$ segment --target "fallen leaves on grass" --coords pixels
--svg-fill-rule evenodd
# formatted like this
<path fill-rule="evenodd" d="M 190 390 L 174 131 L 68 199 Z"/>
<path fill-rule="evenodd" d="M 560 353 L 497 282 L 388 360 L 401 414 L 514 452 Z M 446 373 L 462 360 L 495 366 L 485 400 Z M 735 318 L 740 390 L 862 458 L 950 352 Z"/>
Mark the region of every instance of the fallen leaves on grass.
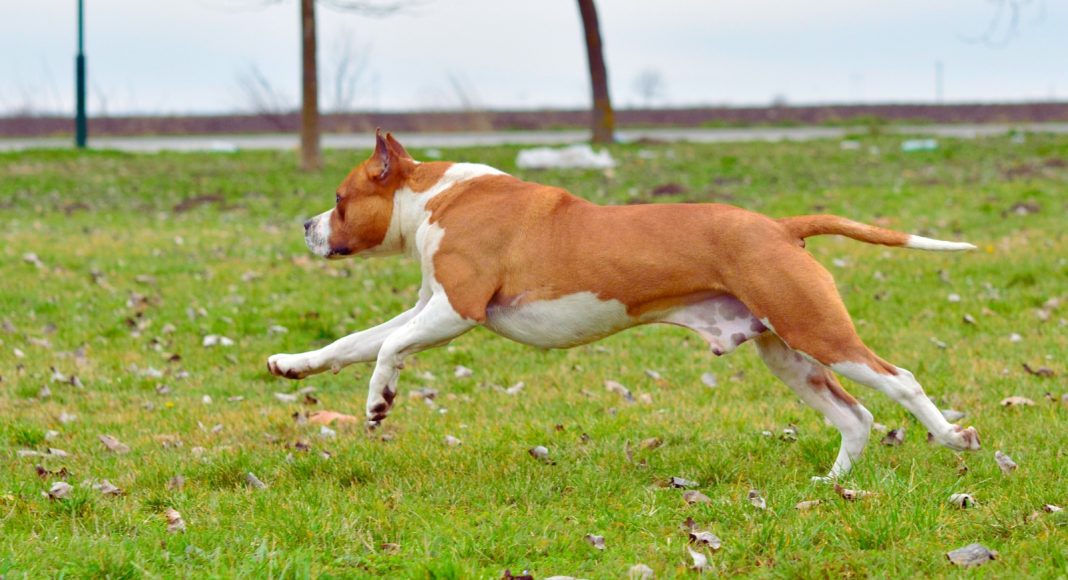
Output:
<path fill-rule="evenodd" d="M 835 491 L 844 499 L 848 501 L 856 501 L 873 494 L 863 490 L 857 490 L 844 488 L 839 484 L 835 482 L 834 487 Z"/>
<path fill-rule="evenodd" d="M 891 430 L 881 441 L 881 444 L 887 446 L 898 446 L 902 444 L 904 440 L 905 429 L 904 427 Z"/>
<path fill-rule="evenodd" d="M 711 499 L 707 496 L 699 491 L 693 490 L 682 493 L 683 500 L 688 504 L 702 503 L 709 504 L 711 503 Z"/>
<path fill-rule="evenodd" d="M 655 449 L 663 445 L 663 441 L 658 437 L 654 437 L 643 440 L 640 444 L 641 449 L 650 450 Z"/>
<path fill-rule="evenodd" d="M 251 486 L 256 489 L 266 489 L 267 485 L 251 472 L 246 473 L 246 482 Z"/>
<path fill-rule="evenodd" d="M 948 552 L 946 555 L 950 562 L 956 565 L 964 567 L 970 567 L 982 565 L 997 558 L 998 554 L 977 543 L 973 543 L 964 547 Z"/>
<path fill-rule="evenodd" d="M 125 454 L 131 451 L 129 447 L 112 436 L 108 435 L 99 435 L 98 438 L 109 451 L 119 454 Z"/>
<path fill-rule="evenodd" d="M 689 541 L 694 544 L 700 546 L 706 546 L 715 551 L 720 549 L 722 544 L 720 538 L 708 531 L 699 531 L 695 530 L 690 532 L 689 537 Z"/>
<path fill-rule="evenodd" d="M 166 486 L 168 490 L 172 491 L 176 491 L 181 492 L 184 488 L 185 483 L 185 479 L 181 474 L 176 475 L 169 480 Z"/>
<path fill-rule="evenodd" d="M 644 564 L 637 564 L 628 569 L 628 580 L 652 580 L 655 576 L 653 569 Z"/>
<path fill-rule="evenodd" d="M 95 490 L 99 491 L 103 496 L 119 496 L 123 494 L 123 490 L 114 485 L 105 479 L 92 486 Z"/>
<path fill-rule="evenodd" d="M 817 499 L 815 500 L 810 500 L 798 502 L 795 506 L 795 509 L 799 511 L 808 511 L 818 506 L 822 503 L 822 500 Z"/>
<path fill-rule="evenodd" d="M 447 435 L 444 437 L 444 441 L 447 446 L 454 447 L 463 445 L 461 440 L 451 435 Z"/>
<path fill-rule="evenodd" d="M 785 442 L 796 442 L 798 439 L 798 432 L 796 426 L 791 425 L 784 428 L 780 436 L 780 439 Z"/>
<path fill-rule="evenodd" d="M 616 393 L 623 397 L 627 402 L 634 402 L 634 398 L 630 390 L 620 383 L 613 380 L 605 380 L 604 383 L 605 387 L 608 391 Z"/>
<path fill-rule="evenodd" d="M 1053 370 L 1047 367 L 1041 367 L 1035 368 L 1031 367 L 1028 363 L 1022 363 L 1022 366 L 1027 373 L 1032 375 L 1047 378 L 1053 377 L 1057 374 Z"/>
<path fill-rule="evenodd" d="M 218 346 L 228 347 L 233 345 L 234 341 L 226 336 L 211 334 L 204 336 L 202 343 L 202 347 L 208 348 Z"/>
<path fill-rule="evenodd" d="M 1017 464 L 1013 461 L 1011 457 L 999 450 L 997 450 L 995 454 L 995 460 L 1000 469 L 1006 474 L 1012 474 L 1010 473 L 1018 468 Z"/>
<path fill-rule="evenodd" d="M 167 508 L 164 513 L 167 523 L 167 531 L 172 534 L 186 531 L 186 524 L 178 511 L 172 508 Z"/>
<path fill-rule="evenodd" d="M 702 374 L 700 379 L 702 383 L 706 386 L 710 388 L 714 388 L 718 386 L 718 381 L 716 376 L 711 373 L 707 372 Z"/>
<path fill-rule="evenodd" d="M 693 481 L 679 477 L 671 477 L 669 481 L 669 486 L 676 488 L 693 488 L 699 486 L 698 482 Z"/>
<path fill-rule="evenodd" d="M 474 372 L 473 370 L 469 368 L 462 365 L 457 365 L 454 370 L 454 374 L 456 378 L 467 378 L 472 376 Z"/>
<path fill-rule="evenodd" d="M 963 412 L 957 410 L 951 409 L 942 409 L 941 412 L 944 418 L 949 422 L 954 423 L 962 419 L 968 415 Z"/>
<path fill-rule="evenodd" d="M 62 500 L 69 499 L 71 493 L 73 489 L 71 485 L 63 481 L 59 481 L 54 483 L 47 492 L 43 494 L 51 500 Z"/>
<path fill-rule="evenodd" d="M 355 423 L 361 420 L 355 416 L 329 411 L 323 410 L 311 413 L 307 417 L 308 422 L 321 425 L 329 425 L 336 421 L 340 423 Z"/>
<path fill-rule="evenodd" d="M 587 534 L 584 538 L 587 542 L 591 544 L 595 549 L 601 550 L 605 550 L 605 540 L 603 536 L 591 534 Z"/>
<path fill-rule="evenodd" d="M 693 561 L 693 569 L 700 571 L 702 571 L 708 568 L 708 560 L 707 556 L 700 552 L 695 551 L 687 546 L 687 549 Z"/>
<path fill-rule="evenodd" d="M 549 453 L 548 449 L 544 446 L 538 445 L 527 450 L 529 454 L 536 459 L 544 461 L 548 459 Z"/>
<path fill-rule="evenodd" d="M 763 510 L 767 509 L 766 502 L 758 490 L 750 489 L 747 496 L 749 503 L 758 509 Z"/>
<path fill-rule="evenodd" d="M 41 465 L 35 465 L 35 470 L 38 476 L 42 479 L 47 479 L 55 477 L 62 479 L 69 477 L 69 472 L 66 467 L 62 467 L 58 470 L 54 471 L 49 471 Z"/>
<path fill-rule="evenodd" d="M 1020 396 L 1011 396 L 1004 399 L 999 404 L 1004 407 L 1025 406 L 1034 406 L 1034 401 L 1028 398 Z"/>
<path fill-rule="evenodd" d="M 977 501 L 969 494 L 957 493 L 959 494 L 952 494 L 947 501 L 952 505 L 961 509 L 965 509 L 976 506 Z"/>

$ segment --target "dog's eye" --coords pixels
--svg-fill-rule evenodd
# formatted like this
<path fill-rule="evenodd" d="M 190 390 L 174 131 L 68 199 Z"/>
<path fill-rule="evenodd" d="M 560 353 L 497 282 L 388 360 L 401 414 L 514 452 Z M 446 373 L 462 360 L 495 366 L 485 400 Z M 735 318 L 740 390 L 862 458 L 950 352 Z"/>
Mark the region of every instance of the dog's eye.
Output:
<path fill-rule="evenodd" d="M 336 204 L 340 204 L 341 198 L 340 194 L 336 194 L 335 196 L 336 200 Z"/>

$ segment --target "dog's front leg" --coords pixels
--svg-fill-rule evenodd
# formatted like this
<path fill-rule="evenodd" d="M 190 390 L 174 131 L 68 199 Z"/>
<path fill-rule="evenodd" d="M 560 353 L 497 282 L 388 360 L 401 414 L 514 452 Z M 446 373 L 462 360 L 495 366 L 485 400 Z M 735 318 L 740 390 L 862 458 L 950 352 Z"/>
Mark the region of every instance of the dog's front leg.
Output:
<path fill-rule="evenodd" d="M 386 417 L 397 393 L 397 381 L 405 358 L 409 355 L 446 343 L 474 327 L 478 323 L 464 318 L 454 310 L 444 294 L 436 294 L 430 299 L 425 308 L 387 338 L 378 353 L 376 364 L 370 383 L 366 407 L 368 426 L 374 429 Z"/>
<path fill-rule="evenodd" d="M 426 304 L 426 300 L 420 300 L 415 307 L 378 326 L 346 336 L 318 350 L 295 354 L 275 354 L 268 358 L 268 369 L 273 375 L 293 379 L 299 379 L 329 370 L 336 372 L 342 368 L 354 363 L 375 361 L 384 342 L 389 336 L 418 314 Z"/>

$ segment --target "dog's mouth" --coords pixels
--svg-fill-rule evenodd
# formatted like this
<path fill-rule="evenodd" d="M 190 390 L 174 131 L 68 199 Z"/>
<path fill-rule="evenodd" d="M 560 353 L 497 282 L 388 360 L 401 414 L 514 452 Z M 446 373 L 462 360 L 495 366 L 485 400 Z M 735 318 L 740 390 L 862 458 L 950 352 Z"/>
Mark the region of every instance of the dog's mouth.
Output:
<path fill-rule="evenodd" d="M 328 252 L 325 256 L 326 259 L 335 260 L 344 258 L 353 254 L 350 249 L 346 247 L 337 248 L 331 247 Z"/>

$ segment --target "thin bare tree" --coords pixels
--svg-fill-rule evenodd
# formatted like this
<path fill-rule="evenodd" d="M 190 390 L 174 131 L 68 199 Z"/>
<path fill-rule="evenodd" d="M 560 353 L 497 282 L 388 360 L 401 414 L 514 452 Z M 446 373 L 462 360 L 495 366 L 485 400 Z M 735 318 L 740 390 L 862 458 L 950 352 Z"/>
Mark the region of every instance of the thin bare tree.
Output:
<path fill-rule="evenodd" d="M 236 80 L 238 88 L 249 111 L 264 119 L 278 130 L 283 130 L 285 126 L 284 115 L 293 110 L 290 98 L 283 94 L 264 74 L 258 66 L 250 64 L 246 69 L 238 74 Z"/>
<path fill-rule="evenodd" d="M 359 50 L 354 49 L 352 41 L 352 35 L 347 30 L 331 50 L 331 60 L 329 68 L 332 74 L 332 95 L 330 109 L 335 112 L 351 111 L 354 106 L 358 88 L 367 69 L 370 51 L 366 46 Z"/>
<path fill-rule="evenodd" d="M 608 88 L 607 72 L 603 52 L 603 45 L 597 12 L 594 0 L 577 0 L 582 20 L 590 75 L 593 106 L 591 122 L 592 138 L 595 143 L 610 143 L 614 141 L 615 119 Z"/>
<path fill-rule="evenodd" d="M 1000 48 L 1006 46 L 1018 35 L 1022 18 L 1027 11 L 1037 10 L 1036 21 L 1044 20 L 1046 13 L 1045 0 L 987 0 L 994 8 L 994 12 L 984 32 L 977 36 L 971 37 L 963 37 L 965 41 L 985 44 L 991 47 Z"/>
<path fill-rule="evenodd" d="M 662 97 L 664 89 L 664 83 L 662 74 L 658 70 L 650 68 L 642 71 L 635 77 L 634 84 L 634 88 L 636 92 L 646 108 L 649 108 L 655 100 Z"/>

